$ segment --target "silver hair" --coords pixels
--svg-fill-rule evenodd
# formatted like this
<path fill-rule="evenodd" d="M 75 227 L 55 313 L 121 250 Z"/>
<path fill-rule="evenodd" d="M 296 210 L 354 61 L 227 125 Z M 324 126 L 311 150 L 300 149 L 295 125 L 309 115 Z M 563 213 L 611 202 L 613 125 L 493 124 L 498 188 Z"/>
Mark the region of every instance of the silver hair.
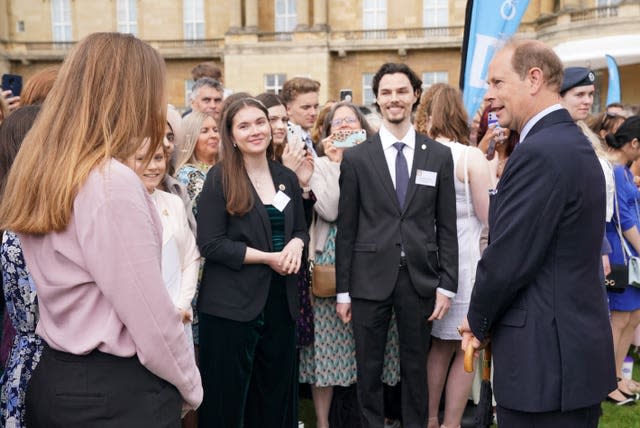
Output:
<path fill-rule="evenodd" d="M 224 92 L 223 86 L 218 80 L 208 77 L 202 77 L 195 82 L 191 90 L 190 98 L 191 102 L 195 100 L 199 91 L 203 87 L 209 87 L 213 88 L 222 93 Z"/>

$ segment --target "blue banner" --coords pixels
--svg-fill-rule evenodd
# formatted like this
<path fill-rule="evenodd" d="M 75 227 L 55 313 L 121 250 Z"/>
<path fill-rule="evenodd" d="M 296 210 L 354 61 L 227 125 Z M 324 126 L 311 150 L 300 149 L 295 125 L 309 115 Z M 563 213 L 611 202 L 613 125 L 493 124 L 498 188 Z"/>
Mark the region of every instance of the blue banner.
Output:
<path fill-rule="evenodd" d="M 464 76 L 461 80 L 462 84 L 464 104 L 471 119 L 479 107 L 486 91 L 487 68 L 495 53 L 517 30 L 523 16 L 529 4 L 529 0 L 479 0 L 473 2 L 471 12 L 467 18 L 465 34 L 468 30 L 468 39 L 463 44 L 466 48 L 463 53 Z"/>
<path fill-rule="evenodd" d="M 608 91 L 606 105 L 614 103 L 621 103 L 620 81 L 618 69 L 617 64 L 613 56 L 607 54 L 605 56 L 607 61 L 609 78 L 608 79 Z"/>

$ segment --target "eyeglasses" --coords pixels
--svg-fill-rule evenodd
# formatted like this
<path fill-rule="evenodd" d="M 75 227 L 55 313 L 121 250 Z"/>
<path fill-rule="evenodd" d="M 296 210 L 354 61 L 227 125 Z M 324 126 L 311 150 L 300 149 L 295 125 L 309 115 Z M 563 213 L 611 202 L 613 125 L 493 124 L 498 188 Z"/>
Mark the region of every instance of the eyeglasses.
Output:
<path fill-rule="evenodd" d="M 335 127 L 339 126 L 344 123 L 349 124 L 354 124 L 358 122 L 358 119 L 354 117 L 347 117 L 343 118 L 333 119 L 330 124 Z"/>

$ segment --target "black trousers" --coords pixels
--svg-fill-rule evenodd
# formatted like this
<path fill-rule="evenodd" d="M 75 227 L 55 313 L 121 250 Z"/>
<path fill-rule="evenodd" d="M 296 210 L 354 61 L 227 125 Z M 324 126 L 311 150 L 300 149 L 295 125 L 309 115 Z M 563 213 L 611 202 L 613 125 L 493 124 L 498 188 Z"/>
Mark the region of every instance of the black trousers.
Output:
<path fill-rule="evenodd" d="M 569 427 L 592 428 L 597 428 L 600 416 L 602 415 L 601 405 L 599 403 L 595 405 L 566 412 L 557 411 L 538 413 L 523 412 L 509 409 L 497 405 L 497 417 L 500 428 L 564 428 Z"/>
<path fill-rule="evenodd" d="M 31 428 L 123 428 L 127 427 L 170 428 L 177 428 L 181 426 L 180 417 L 182 399 L 176 388 L 153 374 L 140 363 L 137 357 L 123 358 L 95 351 L 83 356 L 57 351 L 45 346 L 40 362 L 34 371 L 29 383 L 26 396 L 26 424 Z"/>
<path fill-rule="evenodd" d="M 384 424 L 384 399 L 383 384 L 381 379 L 386 341 L 392 309 L 395 311 L 398 328 L 399 338 L 401 377 L 401 408 L 403 428 L 424 428 L 427 424 L 427 380 L 426 363 L 430 340 L 431 324 L 427 320 L 433 310 L 434 299 L 425 299 L 417 294 L 412 284 L 406 267 L 401 267 L 392 296 L 383 301 L 376 301 L 352 298 L 352 319 L 356 350 L 358 398 L 361 410 L 363 428 L 382 428 Z"/>

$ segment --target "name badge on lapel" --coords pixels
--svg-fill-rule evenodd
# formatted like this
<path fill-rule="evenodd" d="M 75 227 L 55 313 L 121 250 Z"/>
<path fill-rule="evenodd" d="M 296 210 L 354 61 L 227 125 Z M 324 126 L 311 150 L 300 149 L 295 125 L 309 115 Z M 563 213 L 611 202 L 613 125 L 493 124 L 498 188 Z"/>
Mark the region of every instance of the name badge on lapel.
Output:
<path fill-rule="evenodd" d="M 274 197 L 273 200 L 272 205 L 281 212 L 283 212 L 283 211 L 288 204 L 290 200 L 290 197 L 285 194 L 284 192 L 280 191 L 278 191 Z"/>
<path fill-rule="evenodd" d="M 418 185 L 423 185 L 433 187 L 435 187 L 437 178 L 437 173 L 432 171 L 428 171 L 417 169 L 416 172 L 416 176 L 415 183 Z"/>

